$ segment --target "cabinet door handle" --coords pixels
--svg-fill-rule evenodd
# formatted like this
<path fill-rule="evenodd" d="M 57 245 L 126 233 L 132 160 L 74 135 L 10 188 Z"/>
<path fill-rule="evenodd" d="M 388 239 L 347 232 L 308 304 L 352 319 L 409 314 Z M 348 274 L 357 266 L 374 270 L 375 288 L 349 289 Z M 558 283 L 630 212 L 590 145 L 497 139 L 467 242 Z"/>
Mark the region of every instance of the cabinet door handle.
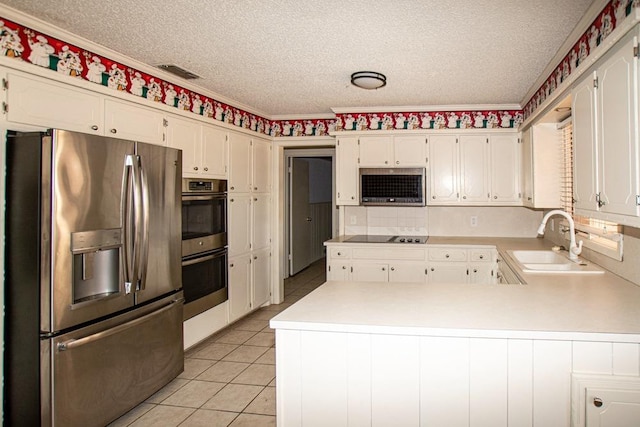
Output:
<path fill-rule="evenodd" d="M 391 271 L 395 271 L 395 268 L 393 267 L 390 268 Z"/>
<path fill-rule="evenodd" d="M 230 268 L 233 268 L 234 266 L 234 265 L 232 262 L 230 265 Z"/>
<path fill-rule="evenodd" d="M 475 269 L 474 268 L 473 273 L 477 273 L 477 269 Z"/>
<path fill-rule="evenodd" d="M 116 134 L 117 133 L 117 129 L 113 128 L 111 130 L 110 128 L 110 132 L 113 134 Z"/>
<path fill-rule="evenodd" d="M 342 266 L 342 269 L 345 270 L 346 268 L 346 266 Z"/>
<path fill-rule="evenodd" d="M 497 199 L 497 196 L 494 196 L 494 199 Z"/>
<path fill-rule="evenodd" d="M 449 259 L 447 258 L 450 258 L 450 256 L 451 255 L 447 254 L 446 253 L 445 258 Z"/>
<path fill-rule="evenodd" d="M 484 259 L 484 257 L 485 256 L 481 255 L 480 254 L 479 259 L 483 260 L 481 259 Z"/>
<path fill-rule="evenodd" d="M 596 397 L 593 400 L 594 407 L 595 406 L 599 408 L 603 405 L 603 401 L 600 398 Z"/>
<path fill-rule="evenodd" d="M 195 171 L 198 171 L 199 168 L 196 166 L 193 168 Z"/>
<path fill-rule="evenodd" d="M 340 256 L 343 254 L 341 252 L 337 252 L 337 255 Z"/>
<path fill-rule="evenodd" d="M 395 161 L 397 162 L 395 163 L 399 165 L 401 163 L 399 161 Z"/>
<path fill-rule="evenodd" d="M 230 189 L 233 190 L 236 188 L 233 186 L 231 186 Z"/>
<path fill-rule="evenodd" d="M 208 171 L 208 167 L 204 167 L 204 171 Z"/>
<path fill-rule="evenodd" d="M 385 267 L 382 267 L 382 271 L 386 271 Z"/>
<path fill-rule="evenodd" d="M 95 131 L 96 131 L 100 128 L 96 125 L 92 125 L 94 126 L 91 126 L 91 129 Z"/>
<path fill-rule="evenodd" d="M 463 199 L 466 199 L 467 197 L 468 196 L 463 196 Z"/>
<path fill-rule="evenodd" d="M 434 270 L 433 266 L 430 270 L 433 272 Z"/>

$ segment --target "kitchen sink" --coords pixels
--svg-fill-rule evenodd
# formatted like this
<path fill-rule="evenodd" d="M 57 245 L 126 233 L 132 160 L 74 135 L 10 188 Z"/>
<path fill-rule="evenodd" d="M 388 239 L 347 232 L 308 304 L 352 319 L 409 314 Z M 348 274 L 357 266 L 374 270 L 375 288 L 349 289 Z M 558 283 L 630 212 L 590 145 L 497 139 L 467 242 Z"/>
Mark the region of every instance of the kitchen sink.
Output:
<path fill-rule="evenodd" d="M 597 266 L 581 259 L 575 261 L 569 260 L 567 252 L 556 252 L 549 250 L 518 250 L 506 252 L 514 259 L 523 272 L 532 273 L 597 274 L 601 274 L 605 272 Z"/>

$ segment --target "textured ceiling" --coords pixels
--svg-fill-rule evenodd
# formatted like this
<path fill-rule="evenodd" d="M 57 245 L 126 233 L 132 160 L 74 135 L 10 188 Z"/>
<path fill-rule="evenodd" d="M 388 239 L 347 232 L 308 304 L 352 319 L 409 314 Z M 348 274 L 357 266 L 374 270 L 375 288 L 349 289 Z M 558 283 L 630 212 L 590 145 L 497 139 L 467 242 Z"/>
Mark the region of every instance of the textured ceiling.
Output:
<path fill-rule="evenodd" d="M 202 76 L 195 84 L 269 116 L 323 115 L 331 112 L 331 107 L 414 106 L 468 104 L 519 104 L 590 5 L 591 0 L 474 0 L 399 0 L 391 2 L 372 0 L 330 0 L 316 1 L 294 0 L 135 0 L 0 0 L 7 5 L 150 65 L 175 64 Z M 379 71 L 387 76 L 387 86 L 377 91 L 366 91 L 349 85 L 350 74 L 360 70 Z"/>

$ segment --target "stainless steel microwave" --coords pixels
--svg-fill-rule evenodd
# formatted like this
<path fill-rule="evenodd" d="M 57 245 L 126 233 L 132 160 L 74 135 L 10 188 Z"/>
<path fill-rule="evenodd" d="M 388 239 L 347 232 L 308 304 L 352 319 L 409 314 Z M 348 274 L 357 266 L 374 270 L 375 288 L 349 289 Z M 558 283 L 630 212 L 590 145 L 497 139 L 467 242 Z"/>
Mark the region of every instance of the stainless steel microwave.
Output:
<path fill-rule="evenodd" d="M 360 204 L 366 206 L 425 206 L 425 191 L 426 187 L 425 176 L 426 178 L 425 168 L 359 168 L 360 196 Z"/>

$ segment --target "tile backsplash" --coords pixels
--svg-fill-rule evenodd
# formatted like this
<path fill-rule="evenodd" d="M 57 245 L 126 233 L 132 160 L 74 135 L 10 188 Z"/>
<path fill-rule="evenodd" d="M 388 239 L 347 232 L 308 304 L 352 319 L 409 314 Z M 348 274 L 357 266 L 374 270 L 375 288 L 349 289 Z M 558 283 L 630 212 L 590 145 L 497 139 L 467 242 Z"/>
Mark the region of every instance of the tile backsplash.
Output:
<path fill-rule="evenodd" d="M 374 207 L 351 206 L 345 207 L 344 234 L 401 235 L 466 236 L 519 237 L 536 237 L 537 228 L 542 218 L 542 212 L 534 211 L 520 207 Z"/>

